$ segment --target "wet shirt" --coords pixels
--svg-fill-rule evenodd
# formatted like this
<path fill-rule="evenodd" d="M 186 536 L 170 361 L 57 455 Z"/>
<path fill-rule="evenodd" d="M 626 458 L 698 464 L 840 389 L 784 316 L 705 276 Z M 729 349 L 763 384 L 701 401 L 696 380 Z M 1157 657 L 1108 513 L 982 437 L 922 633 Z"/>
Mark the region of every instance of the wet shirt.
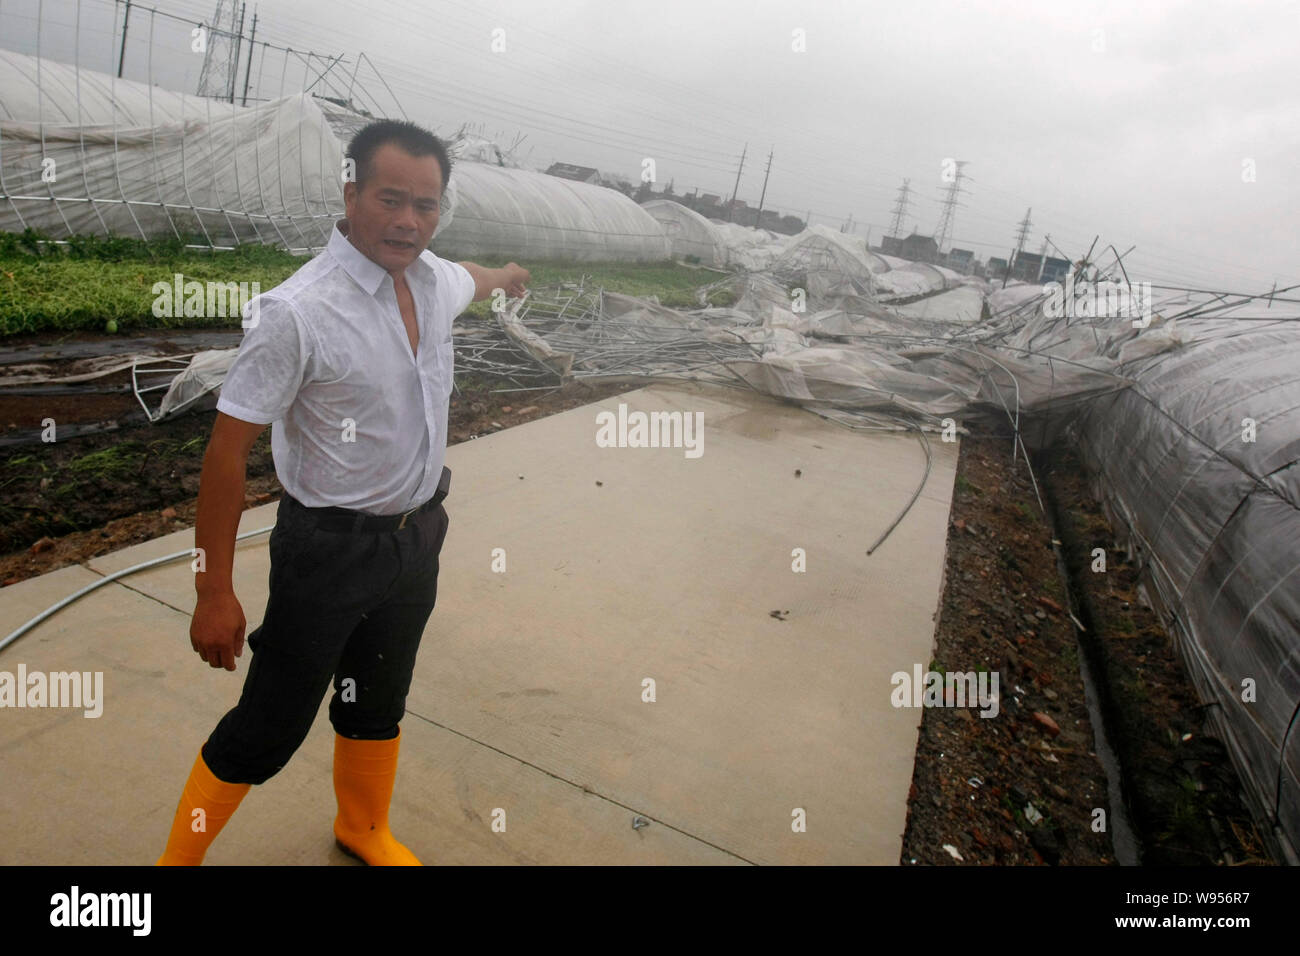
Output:
<path fill-rule="evenodd" d="M 420 339 L 413 355 L 390 274 L 354 247 L 336 225 L 326 249 L 280 285 L 256 298 L 245 322 L 247 331 L 222 387 L 216 408 L 235 419 L 272 426 L 271 443 L 277 477 L 287 492 L 308 507 L 338 506 L 380 515 L 397 514 L 424 503 L 435 494 L 444 462 L 454 361 L 451 322 L 474 300 L 475 281 L 463 267 L 426 250 L 404 273 L 415 307 Z"/>

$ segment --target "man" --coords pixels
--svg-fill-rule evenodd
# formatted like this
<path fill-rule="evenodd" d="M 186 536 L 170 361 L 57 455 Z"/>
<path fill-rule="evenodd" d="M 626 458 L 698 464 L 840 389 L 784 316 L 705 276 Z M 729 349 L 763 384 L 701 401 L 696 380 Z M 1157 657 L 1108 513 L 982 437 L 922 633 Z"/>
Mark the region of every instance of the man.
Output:
<path fill-rule="evenodd" d="M 270 541 L 270 595 L 261 626 L 247 636 L 253 655 L 238 704 L 224 716 L 201 749 L 181 798 L 160 865 L 197 864 L 249 789 L 280 771 L 305 738 L 332 679 L 329 717 L 335 730 L 334 779 L 338 810 L 333 829 L 340 848 L 372 865 L 421 865 L 391 833 L 387 822 L 404 708 L 420 638 L 435 603 L 440 551 L 448 528 L 445 498 L 451 472 L 443 466 L 454 359 L 450 324 L 465 307 L 502 289 L 510 296 L 522 296 L 530 273 L 513 263 L 499 269 L 449 262 L 428 251 L 451 169 L 446 150 L 435 136 L 413 124 L 382 120 L 361 130 L 347 147 L 354 174 L 344 187 L 346 218 L 336 225 L 325 251 L 256 301 L 256 312 L 222 390 L 202 472 L 195 533 L 200 560 L 190 641 L 204 663 L 231 671 L 242 652 L 246 620 L 232 587 L 234 540 L 242 507 L 247 455 L 257 436 L 271 423 L 273 457 L 284 492 Z"/>

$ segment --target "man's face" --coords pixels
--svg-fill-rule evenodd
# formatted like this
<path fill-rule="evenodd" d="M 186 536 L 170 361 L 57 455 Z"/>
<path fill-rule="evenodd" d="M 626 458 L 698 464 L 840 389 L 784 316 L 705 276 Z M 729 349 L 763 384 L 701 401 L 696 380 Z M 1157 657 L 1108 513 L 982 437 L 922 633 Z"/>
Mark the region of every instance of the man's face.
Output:
<path fill-rule="evenodd" d="M 348 238 L 364 254 L 390 273 L 402 273 L 426 249 L 437 227 L 443 188 L 441 169 L 436 156 L 414 157 L 395 143 L 386 143 L 377 149 L 372 157 L 369 176 L 360 188 L 353 182 L 345 183 L 344 192 L 346 215 L 350 226 Z"/>

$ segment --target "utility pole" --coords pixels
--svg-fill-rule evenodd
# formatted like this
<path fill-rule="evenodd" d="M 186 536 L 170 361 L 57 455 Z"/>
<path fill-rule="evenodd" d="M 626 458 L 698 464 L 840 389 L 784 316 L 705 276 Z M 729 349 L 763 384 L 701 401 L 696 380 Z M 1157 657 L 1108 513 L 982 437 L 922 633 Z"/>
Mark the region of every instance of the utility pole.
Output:
<path fill-rule="evenodd" d="M 747 143 L 746 143 L 741 156 L 732 197 L 728 209 L 728 221 L 734 221 L 734 206 L 738 190 L 739 180 L 742 172 L 747 151 Z"/>
<path fill-rule="evenodd" d="M 126 0 L 121 45 L 119 56 L 119 64 L 116 77 L 121 78 L 123 74 L 124 58 L 128 25 L 131 6 L 131 0 Z"/>
<path fill-rule="evenodd" d="M 251 63 L 254 56 L 254 52 L 255 48 L 254 43 L 258 18 L 257 8 L 255 6 L 255 12 L 251 27 L 249 42 L 249 52 L 248 61 L 246 65 L 246 73 L 241 102 L 241 106 L 246 106 L 251 72 Z"/>
<path fill-rule="evenodd" d="M 1011 270 L 1011 266 L 1016 254 L 1016 250 L 1013 249 L 1009 254 L 1006 267 L 1004 269 L 1002 288 L 1005 289 Z"/>
<path fill-rule="evenodd" d="M 893 216 L 891 223 L 889 235 L 895 238 L 901 238 L 899 234 L 903 227 L 903 223 L 909 203 L 910 180 L 905 178 L 901 187 L 892 212 Z"/>
<path fill-rule="evenodd" d="M 237 83 L 237 72 L 241 53 L 242 33 L 246 11 L 246 2 L 240 4 L 239 23 L 234 42 L 232 62 L 233 66 L 230 72 L 229 91 L 228 102 L 233 104 L 235 91 Z"/>
<path fill-rule="evenodd" d="M 765 172 L 758 210 L 758 214 L 755 223 L 755 228 L 761 229 L 761 216 L 765 199 L 766 186 L 767 186 L 774 150 L 770 149 L 768 162 Z"/>

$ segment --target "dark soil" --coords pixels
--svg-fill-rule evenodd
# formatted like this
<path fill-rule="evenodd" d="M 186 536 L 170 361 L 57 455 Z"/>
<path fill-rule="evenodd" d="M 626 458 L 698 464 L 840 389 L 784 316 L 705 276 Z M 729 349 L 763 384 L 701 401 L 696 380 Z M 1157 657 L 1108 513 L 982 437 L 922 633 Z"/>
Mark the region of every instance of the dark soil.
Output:
<path fill-rule="evenodd" d="M 1036 501 L 1023 458 L 1013 466 L 1010 436 L 969 437 L 962 441 L 950 519 L 945 576 L 932 670 L 965 672 L 984 667 L 999 674 L 1001 701 L 998 715 L 980 718 L 978 708 L 928 708 L 923 712 L 901 861 L 906 865 L 959 863 L 943 846 L 953 846 L 966 864 L 1114 864 L 1109 834 L 1092 830 L 1094 808 L 1108 809 L 1106 775 L 1093 750 L 1093 734 L 1077 660 L 1074 628 L 1068 616 L 1050 531 Z M 1059 731 L 1034 716 L 1044 714 Z"/>
<path fill-rule="evenodd" d="M 203 457 L 216 413 L 211 407 L 150 425 L 132 394 L 90 393 L 56 397 L 5 394 L 0 399 L 0 426 L 37 429 L 46 416 L 56 420 L 55 442 L 0 447 L 0 584 L 6 585 L 193 525 Z M 450 404 L 449 445 L 629 390 L 627 382 L 596 385 L 574 382 L 554 390 L 538 392 L 492 392 L 499 384 L 489 380 L 460 375 Z M 282 491 L 273 469 L 269 429 L 259 437 L 248 459 L 245 501 L 247 508 L 277 499 Z M 125 411 L 139 413 L 110 431 L 63 439 L 79 425 L 119 419 Z M 120 384 L 127 372 L 97 380 L 98 385 Z"/>
<path fill-rule="evenodd" d="M 1137 568 L 1125 561 L 1125 552 L 1117 549 L 1112 528 L 1088 489 L 1083 467 L 1071 448 L 1060 446 L 1053 449 L 1050 464 L 1040 472 L 1050 496 L 1083 626 L 1082 644 L 1099 678 L 1099 697 L 1122 770 L 1132 822 L 1143 847 L 1142 862 L 1148 865 L 1205 865 L 1272 862 L 1240 794 L 1240 784 L 1222 742 L 1209 735 L 1201 707 L 1172 640 L 1154 612 L 1139 601 Z M 1105 571 L 1093 571 L 1094 548 L 1107 549 Z"/>
<path fill-rule="evenodd" d="M 1116 864 L 1110 833 L 1093 830 L 1094 812 L 1104 809 L 1108 832 L 1113 818 L 1104 770 L 1098 759 L 1080 669 L 1078 632 L 1069 615 L 1072 605 L 1085 628 L 1083 648 L 1099 679 L 1097 689 L 1109 739 L 1117 752 L 1126 807 L 1145 865 L 1178 864 L 1225 865 L 1271 862 L 1239 796 L 1240 785 L 1220 742 L 1206 735 L 1193 689 L 1159 621 L 1137 598 L 1135 571 L 1114 546 L 1115 535 L 1088 491 L 1082 467 L 1066 449 L 1053 449 L 1036 467 L 1045 504 L 1054 516 L 1069 577 L 1062 581 L 1053 544 L 1053 520 L 1040 511 L 1023 458 L 1012 465 L 1010 436 L 965 438 L 960 452 L 947 543 L 945 585 L 936 632 L 934 670 L 970 671 L 982 666 L 1000 673 L 1002 705 L 997 717 L 980 718 L 977 709 L 927 708 L 923 714 L 901 860 L 902 864 L 957 864 L 944 845 L 951 845 L 967 864 Z M 1090 572 L 1093 547 L 1108 548 L 1108 573 Z"/>

